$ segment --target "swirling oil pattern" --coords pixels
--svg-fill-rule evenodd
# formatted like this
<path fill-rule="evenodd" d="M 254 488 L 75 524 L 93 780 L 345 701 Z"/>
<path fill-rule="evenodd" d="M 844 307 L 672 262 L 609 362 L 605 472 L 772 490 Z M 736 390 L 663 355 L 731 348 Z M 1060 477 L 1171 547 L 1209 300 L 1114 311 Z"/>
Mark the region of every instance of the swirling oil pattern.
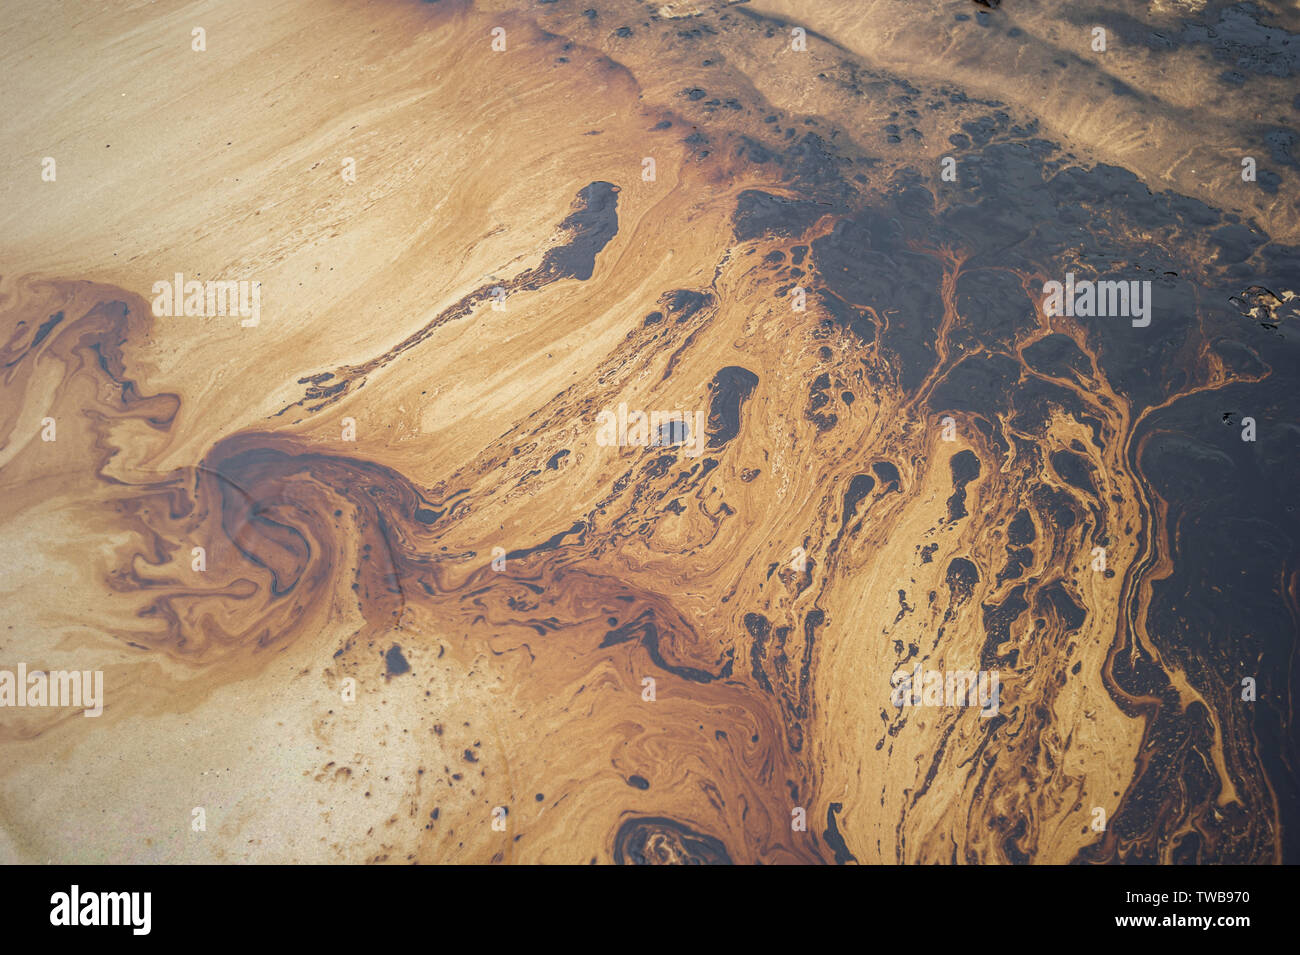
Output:
<path fill-rule="evenodd" d="M 668 864 L 1273 863 L 1300 861 L 1296 728 L 1300 339 L 1300 11 L 1291 3 L 827 0 L 240 0 L 207 4 L 49 4 L 20 0 L 0 27 L 6 146 L 0 186 L 0 464 L 5 618 L 0 645 L 0 859 L 9 862 L 296 862 Z M 56 673 L 102 674 L 102 713 L 54 692 Z M 1096 308 L 1051 305 L 1053 287 L 1098 288 Z M 217 284 L 243 309 L 211 307 Z"/>

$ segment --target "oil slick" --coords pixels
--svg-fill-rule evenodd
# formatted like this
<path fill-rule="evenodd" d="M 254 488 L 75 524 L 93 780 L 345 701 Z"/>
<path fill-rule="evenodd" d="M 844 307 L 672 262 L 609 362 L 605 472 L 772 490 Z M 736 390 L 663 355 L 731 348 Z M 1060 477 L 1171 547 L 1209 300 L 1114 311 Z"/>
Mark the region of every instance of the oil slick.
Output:
<path fill-rule="evenodd" d="M 0 288 L 0 500 L 8 625 L 1 636 L 0 761 L 0 861 L 587 863 L 1261 863 L 1286 861 L 1298 813 L 1288 789 L 1295 647 L 1297 320 L 1300 168 L 1285 161 L 1294 90 L 1286 57 L 1244 57 L 1241 35 L 1298 36 L 1300 14 L 1280 5 L 1154 4 L 1080 20 L 1067 0 L 995 5 L 703 0 L 651 17 L 634 5 L 396 0 L 355 10 L 228 0 L 204 26 L 229 38 L 256 21 L 258 44 L 224 43 L 220 72 L 176 68 L 173 18 L 147 4 L 116 17 L 65 17 L 58 51 L 43 55 L 40 17 L 0 27 L 15 91 L 6 121 L 31 145 L 3 160 L 5 263 Z M 104 677 L 103 717 L 33 702 L 18 662 Z M 59 177 L 38 183 L 40 154 L 58 151 Z M 81 680 L 82 711 L 103 703 L 100 683 Z M 1108 31 L 1104 62 L 1087 47 L 1094 21 Z M 89 70 L 67 51 L 102 50 Z"/>

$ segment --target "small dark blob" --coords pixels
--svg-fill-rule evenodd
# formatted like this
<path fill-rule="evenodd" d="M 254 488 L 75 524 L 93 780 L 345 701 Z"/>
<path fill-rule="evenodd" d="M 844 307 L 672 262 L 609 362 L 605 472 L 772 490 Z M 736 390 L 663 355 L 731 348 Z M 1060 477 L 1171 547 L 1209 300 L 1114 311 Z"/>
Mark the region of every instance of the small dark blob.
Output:
<path fill-rule="evenodd" d="M 719 370 L 710 382 L 710 407 L 708 421 L 709 448 L 714 451 L 725 447 L 739 432 L 743 406 L 753 393 L 759 382 L 758 376 L 746 369 L 738 366 L 728 366 Z"/>
<path fill-rule="evenodd" d="M 44 322 L 39 327 L 33 339 L 32 343 L 28 348 L 34 348 L 40 345 L 48 335 L 50 331 L 64 319 L 64 312 L 60 311 L 53 314 Z"/>
<path fill-rule="evenodd" d="M 690 426 L 685 420 L 671 419 L 661 424 L 655 439 L 655 446 L 669 447 L 687 444 L 690 439 Z"/>
<path fill-rule="evenodd" d="M 872 464 L 872 469 L 882 484 L 891 485 L 893 490 L 898 490 L 901 484 L 901 476 L 897 467 L 890 462 L 880 461 Z"/>
<path fill-rule="evenodd" d="M 953 477 L 954 493 L 948 500 L 949 520 L 953 522 L 968 515 L 965 506 L 966 498 L 966 485 L 979 476 L 980 466 L 978 457 L 969 450 L 964 450 L 953 456 L 950 462 Z"/>
<path fill-rule="evenodd" d="M 624 26 L 619 28 L 615 31 L 615 35 L 621 38 L 631 37 L 634 34 L 631 28 Z"/>
<path fill-rule="evenodd" d="M 1027 510 L 1022 508 L 1015 515 L 1008 528 L 1007 539 L 1010 544 L 1017 546 L 1022 546 L 1032 542 L 1036 536 L 1036 530 L 1032 518 Z"/>
<path fill-rule="evenodd" d="M 666 305 L 669 314 L 674 315 L 678 324 L 685 322 L 703 308 L 712 303 L 712 297 L 708 294 L 685 289 L 679 289 L 664 294 L 660 299 L 660 303 Z"/>
<path fill-rule="evenodd" d="M 650 784 L 645 778 L 639 775 L 632 775 L 628 777 L 627 782 L 632 787 L 642 790 L 647 790 Z"/>
<path fill-rule="evenodd" d="M 1092 468 L 1086 459 L 1069 451 L 1060 450 L 1049 455 L 1049 460 L 1056 473 L 1065 481 L 1080 490 L 1096 495 L 1097 491 L 1092 476 Z"/>
<path fill-rule="evenodd" d="M 1056 581 L 1044 588 L 1038 595 L 1039 603 L 1050 607 L 1056 612 L 1066 632 L 1078 632 L 1087 620 L 1086 610 L 1076 602 L 1060 582 Z"/>
<path fill-rule="evenodd" d="M 627 819 L 615 833 L 613 858 L 617 865 L 686 865 L 733 864 L 725 845 L 717 838 L 697 832 L 677 821 L 663 817 Z"/>
<path fill-rule="evenodd" d="M 836 816 L 843 810 L 843 805 L 839 803 L 830 803 L 827 813 L 827 826 L 822 835 L 828 846 L 834 853 L 835 864 L 840 865 L 857 861 L 856 857 L 851 853 L 838 829 Z"/>
<path fill-rule="evenodd" d="M 852 478 L 844 500 L 841 524 L 845 526 L 854 515 L 858 504 L 874 487 L 876 482 L 871 476 L 864 474 L 858 474 Z"/>
<path fill-rule="evenodd" d="M 946 583 L 952 595 L 953 602 L 958 604 L 963 603 L 973 595 L 975 587 L 979 580 L 979 575 L 976 566 L 968 559 L 961 557 L 957 557 L 950 562 L 946 576 Z"/>
<path fill-rule="evenodd" d="M 559 230 L 569 238 L 569 243 L 549 249 L 544 255 L 541 263 L 534 272 L 535 280 L 550 281 L 566 278 L 574 278 L 585 281 L 592 277 L 596 256 L 618 232 L 617 199 L 619 188 L 608 182 L 596 181 L 580 190 L 575 200 L 572 211 L 560 224 Z"/>
<path fill-rule="evenodd" d="M 410 670 L 410 666 L 403 654 L 400 645 L 395 644 L 385 653 L 385 661 L 388 675 L 393 676 L 405 673 Z"/>

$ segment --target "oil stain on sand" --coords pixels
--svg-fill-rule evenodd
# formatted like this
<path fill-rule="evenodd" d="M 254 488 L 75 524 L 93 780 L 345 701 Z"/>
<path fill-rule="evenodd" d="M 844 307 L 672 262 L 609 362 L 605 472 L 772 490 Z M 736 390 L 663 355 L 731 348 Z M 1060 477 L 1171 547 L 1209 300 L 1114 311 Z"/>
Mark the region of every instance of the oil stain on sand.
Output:
<path fill-rule="evenodd" d="M 7 158 L 0 179 L 0 515 L 5 572 L 0 668 L 103 671 L 103 715 L 60 706 L 0 709 L 0 859 L 35 862 L 1273 862 L 1297 860 L 1294 702 L 1297 620 L 1297 135 L 1300 14 L 1285 5 L 1155 1 L 1083 16 L 1074 3 L 728 2 L 251 2 L 118 8 L 23 1 L 0 31 Z M 1046 313 L 1042 286 L 1070 275 L 1150 283 L 1150 322 Z M 182 280 L 260 282 L 259 318 L 156 315 L 154 286 Z M 997 708 L 894 705 L 898 672 L 997 674 Z M 597 440 L 618 407 L 685 414 L 682 445 Z"/>

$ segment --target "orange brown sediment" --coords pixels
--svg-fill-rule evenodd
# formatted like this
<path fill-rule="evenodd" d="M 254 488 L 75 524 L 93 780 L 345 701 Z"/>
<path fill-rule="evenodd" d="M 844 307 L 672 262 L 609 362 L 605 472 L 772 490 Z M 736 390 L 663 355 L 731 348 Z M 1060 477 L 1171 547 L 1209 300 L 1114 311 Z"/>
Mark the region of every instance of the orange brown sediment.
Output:
<path fill-rule="evenodd" d="M 56 45 L 32 7 L 5 28 L 16 157 L 6 163 L 0 249 L 0 472 L 7 601 L 0 664 L 103 670 L 105 713 L 0 708 L 0 859 L 75 861 L 657 863 L 1278 862 L 1293 855 L 1296 786 L 1287 746 L 1296 625 L 1294 479 L 1296 226 L 1284 39 L 1300 32 L 1294 11 L 1256 9 L 1265 45 L 1222 78 L 1233 30 L 1205 39 L 1225 7 L 1167 2 L 1107 20 L 1112 46 L 1099 60 L 1070 5 L 730 4 L 327 3 L 287 3 L 233 3 L 208 16 L 202 54 L 166 12 L 81 13 Z M 1047 314 L 1043 284 L 1067 277 L 1150 282 L 1151 321 Z M 152 288 L 174 277 L 260 282 L 262 318 L 155 316 Z M 894 705 L 898 672 L 997 673 L 998 708 Z M 681 416 L 684 445 L 632 438 L 637 413 Z M 1197 113 L 1161 70 L 1177 66 L 1220 122 L 1188 145 Z M 96 78 L 37 85 L 52 56 L 96 65 Z M 1259 183 L 1240 180 L 1242 149 L 1260 157 Z M 621 420 L 619 441 L 597 440 L 602 411 Z M 1167 47 L 1136 42 L 1143 24 L 1171 38 Z M 56 182 L 34 173 L 45 154 L 59 157 Z M 131 823 L 104 829 L 105 808 Z"/>

